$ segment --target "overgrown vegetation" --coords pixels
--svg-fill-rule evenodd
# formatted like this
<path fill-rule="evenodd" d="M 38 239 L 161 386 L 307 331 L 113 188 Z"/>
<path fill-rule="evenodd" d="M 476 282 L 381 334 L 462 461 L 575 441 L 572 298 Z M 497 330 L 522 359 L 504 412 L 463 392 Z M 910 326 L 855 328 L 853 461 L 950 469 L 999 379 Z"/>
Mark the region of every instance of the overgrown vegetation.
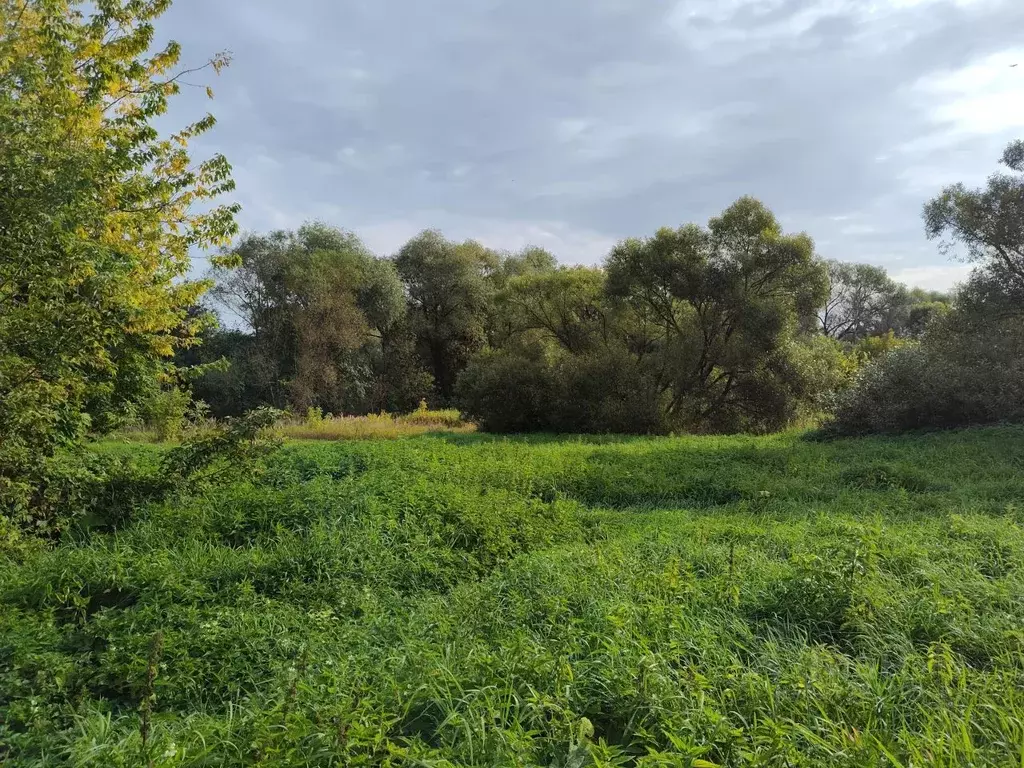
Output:
<path fill-rule="evenodd" d="M 170 136 L 161 136 L 152 125 L 180 88 L 179 44 L 154 49 L 155 21 L 169 5 L 169 0 L 81 2 L 29 0 L 0 0 L 0 281 L 0 510 L 24 524 L 35 525 L 46 489 L 61 471 L 58 454 L 79 444 L 88 431 L 109 429 L 175 380 L 172 354 L 194 342 L 203 322 L 187 313 L 207 285 L 187 278 L 191 249 L 218 247 L 234 235 L 236 205 L 216 206 L 215 199 L 233 189 L 228 163 L 220 156 L 194 163 L 187 150 L 190 140 L 214 127 L 210 115 Z M 206 66 L 218 72 L 228 61 L 219 55 Z"/>
<path fill-rule="evenodd" d="M 505 432 L 549 431 L 582 433 L 769 432 L 820 418 L 861 365 L 922 334 L 930 319 L 942 315 L 946 297 L 909 289 L 889 279 L 881 268 L 823 262 L 806 234 L 787 234 L 763 203 L 744 197 L 703 227 L 691 225 L 620 243 L 600 267 L 560 267 L 554 256 L 534 247 L 512 255 L 494 252 L 475 242 L 456 243 L 431 230 L 411 239 L 393 259 L 373 259 L 353 234 L 317 224 L 264 237 L 248 236 L 232 252 L 243 267 L 215 272 L 217 306 L 244 321 L 245 332 L 210 329 L 205 346 L 178 356 L 181 366 L 230 361 L 229 369 L 214 371 L 195 382 L 195 393 L 220 416 L 266 402 L 302 413 L 309 406 L 356 416 L 409 408 L 420 397 L 461 410 L 487 430 Z M 369 273 L 381 279 L 371 291 L 359 282 Z M 358 275 L 349 268 L 354 258 L 362 266 Z"/>
<path fill-rule="evenodd" d="M 1024 265 L 1022 143 L 1009 145 L 1002 161 L 1014 174 L 996 174 L 982 191 L 953 185 L 925 207 L 926 232 L 953 254 L 958 246 L 980 266 L 952 296 L 896 284 L 879 266 L 823 261 L 806 234 L 786 234 L 770 211 L 758 201 L 743 197 L 703 228 L 691 225 L 618 244 L 599 267 L 561 267 L 552 255 L 532 247 L 514 255 L 493 252 L 474 242 L 455 243 L 430 230 L 410 240 L 393 259 L 374 259 L 353 235 L 319 225 L 245 241 L 232 253 L 249 265 L 254 244 L 306 243 L 286 261 L 300 271 L 308 259 L 335 266 L 316 274 L 335 275 L 313 291 L 267 270 L 224 272 L 216 294 L 246 319 L 250 332 L 210 330 L 208 349 L 179 356 L 183 365 L 211 365 L 228 358 L 231 367 L 200 377 L 195 390 L 220 415 L 265 402 L 298 409 L 334 406 L 349 414 L 369 414 L 423 397 L 459 409 L 487 431 L 583 433 L 768 432 L 823 420 L 834 433 L 890 432 L 1022 420 L 1024 413 L 1021 367 L 1024 334 L 1019 311 Z M 384 283 L 363 295 L 360 280 L 343 276 L 350 250 Z M 325 323 L 317 309 L 320 295 L 349 300 L 350 310 Z M 291 327 L 307 314 L 311 338 L 267 329 Z M 327 348 L 336 351 L 316 358 L 313 379 L 302 373 L 302 360 Z M 347 337 L 377 327 L 357 345 Z M 386 316 L 391 324 L 374 326 L 369 318 Z"/>
<path fill-rule="evenodd" d="M 978 266 L 958 292 L 952 311 L 942 311 L 926 328 L 919 346 L 896 350 L 865 369 L 857 386 L 842 395 L 831 429 L 846 432 L 889 432 L 1024 420 L 1024 175 L 1024 141 L 1008 145 L 1001 162 L 1011 172 L 992 175 L 984 189 L 969 190 L 962 185 L 952 185 L 924 208 L 928 236 L 943 239 L 943 250 L 965 249 L 965 255 Z"/>
<path fill-rule="evenodd" d="M 984 190 L 952 185 L 925 207 L 926 233 L 978 263 L 969 281 L 950 297 L 897 285 L 880 267 L 824 261 L 807 233 L 787 233 L 765 204 L 746 196 L 709 221 L 622 241 L 598 267 L 568 267 L 537 247 L 509 254 L 426 230 L 389 257 L 372 254 L 354 234 L 320 223 L 234 241 L 236 206 L 215 201 L 234 187 L 224 157 L 193 163 L 186 146 L 215 123 L 209 116 L 168 137 L 153 128 L 183 81 L 178 44 L 154 49 L 155 23 L 171 0 L 0 0 L 0 761 L 6 766 L 662 766 L 1020 766 L 1024 761 L 1024 477 L 1019 426 L 870 439 L 850 435 L 1024 420 L 1024 141 L 1011 144 Z M 500 439 L 476 434 L 469 417 L 491 432 L 605 433 L 605 437 Z M 99 440 L 128 424 L 174 447 Z M 606 433 L 778 433 L 759 437 L 622 438 Z M 190 280 L 190 252 L 214 250 L 209 281 Z M 778 431 L 823 420 L 833 441 Z M 236 316 L 238 327 L 223 327 L 211 309 Z"/>
<path fill-rule="evenodd" d="M 409 413 L 397 415 L 388 413 L 370 414 L 363 416 L 339 416 L 325 415 L 317 409 L 311 408 L 303 419 L 284 419 L 275 426 L 274 433 L 286 438 L 307 440 L 387 439 L 417 435 L 434 432 L 457 433 L 467 433 L 475 431 L 476 425 L 463 419 L 459 411 L 454 409 L 438 410 L 429 410 L 424 401 L 419 409 Z"/>
<path fill-rule="evenodd" d="M 0 529 L 0 550 L 17 550 L 25 541 L 23 535 L 42 537 L 55 543 L 70 532 L 91 528 L 116 528 L 129 520 L 135 508 L 147 502 L 200 492 L 214 484 L 250 475 L 260 469 L 262 458 L 273 451 L 280 441 L 268 433 L 278 419 L 278 413 L 270 409 L 257 409 L 247 414 L 190 432 L 182 442 L 163 454 L 157 463 L 139 461 L 130 455 L 110 455 L 79 446 L 58 452 L 47 463 L 45 480 L 36 485 L 32 501 L 32 517 L 6 514 Z"/>
<path fill-rule="evenodd" d="M 798 436 L 553 440 L 541 437 L 501 441 L 477 435 L 285 446 L 262 473 L 138 508 L 122 527 L 69 533 L 58 549 L 23 548 L 0 558 L 0 752 L 6 765 L 263 765 L 1018 766 L 1024 739 L 1024 546 L 1019 427 L 898 438 L 806 442 Z M 126 448 L 110 444 L 103 452 L 124 456 Z"/>

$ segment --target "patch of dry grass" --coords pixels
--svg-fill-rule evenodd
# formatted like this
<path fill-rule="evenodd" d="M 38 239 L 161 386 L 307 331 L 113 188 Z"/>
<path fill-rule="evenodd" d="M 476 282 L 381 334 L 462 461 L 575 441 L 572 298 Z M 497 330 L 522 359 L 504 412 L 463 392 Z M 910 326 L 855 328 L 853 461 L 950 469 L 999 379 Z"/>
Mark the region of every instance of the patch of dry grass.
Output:
<path fill-rule="evenodd" d="M 455 409 L 439 410 L 429 410 L 422 408 L 410 414 L 396 415 L 386 413 L 354 416 L 321 417 L 314 412 L 304 419 L 286 420 L 276 426 L 273 431 L 281 437 L 300 440 L 348 440 L 389 439 L 419 435 L 432 432 L 447 432 L 466 433 L 476 431 L 476 424 L 462 420 L 460 413 Z"/>
<path fill-rule="evenodd" d="M 458 409 L 429 410 L 424 403 L 417 410 L 407 414 L 380 413 L 361 416 L 333 416 L 311 407 L 304 416 L 286 416 L 273 427 L 273 433 L 280 437 L 298 440 L 355 440 L 388 439 L 420 435 L 433 432 L 468 433 L 477 431 L 477 424 L 463 420 Z M 118 442 L 149 443 L 178 442 L 163 440 L 156 430 L 140 424 L 119 430 L 108 438 Z M 181 434 L 190 434 L 210 428 L 216 423 L 211 420 L 182 426 Z"/>

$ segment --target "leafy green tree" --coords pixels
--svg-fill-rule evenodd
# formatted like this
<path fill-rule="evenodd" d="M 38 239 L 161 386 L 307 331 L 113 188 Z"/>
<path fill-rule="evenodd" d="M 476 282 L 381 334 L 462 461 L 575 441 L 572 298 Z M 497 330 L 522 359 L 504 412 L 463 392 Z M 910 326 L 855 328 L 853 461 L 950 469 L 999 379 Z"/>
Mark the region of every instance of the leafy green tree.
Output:
<path fill-rule="evenodd" d="M 929 238 L 940 240 L 940 247 L 944 252 L 962 256 L 980 265 L 983 273 L 978 282 L 987 284 L 990 299 L 999 292 L 1010 301 L 1004 301 L 1004 309 L 1012 311 L 1014 306 L 1019 310 L 1024 293 L 1024 140 L 1009 143 L 1000 162 L 1012 173 L 998 172 L 992 175 L 984 188 L 970 189 L 961 183 L 951 185 L 924 207 L 925 228 Z"/>
<path fill-rule="evenodd" d="M 534 246 L 528 246 L 520 251 L 500 256 L 498 267 L 491 272 L 491 279 L 497 288 L 503 288 L 509 279 L 531 274 L 540 274 L 555 271 L 559 266 L 556 257 L 545 249 Z"/>
<path fill-rule="evenodd" d="M 829 296 L 818 312 L 818 319 L 821 332 L 840 341 L 854 342 L 869 336 L 883 334 L 904 324 L 910 301 L 907 289 L 889 277 L 884 268 L 872 265 L 829 261 L 828 266 Z"/>
<path fill-rule="evenodd" d="M 518 321 L 500 306 L 497 299 L 514 279 L 530 275 L 538 275 L 555 271 L 558 267 L 558 262 L 554 255 L 541 248 L 530 246 L 518 252 L 499 255 L 497 268 L 489 271 L 487 278 L 491 290 L 496 299 L 488 303 L 488 309 L 485 325 L 486 344 L 490 347 L 500 347 L 507 338 L 517 330 Z"/>
<path fill-rule="evenodd" d="M 484 347 L 486 340 L 486 328 L 494 293 L 494 285 L 490 278 L 499 267 L 500 260 L 497 254 L 473 241 L 458 243 L 447 240 L 438 231 L 428 230 L 416 236 L 403 246 L 395 258 L 395 264 L 406 288 L 410 314 L 409 320 L 417 341 L 417 349 L 422 361 L 433 377 L 438 398 L 444 403 L 450 402 L 453 396 L 457 377 L 465 368 L 472 356 Z"/>
<path fill-rule="evenodd" d="M 659 389 L 647 370 L 642 356 L 632 354 L 626 344 L 628 324 L 624 313 L 610 303 L 605 293 L 605 273 L 597 268 L 563 267 L 526 271 L 506 281 L 495 299 L 495 315 L 503 333 L 495 334 L 495 347 L 474 358 L 459 379 L 459 404 L 487 430 L 506 432 L 534 431 L 647 433 L 666 431 Z"/>
<path fill-rule="evenodd" d="M 613 250 L 602 269 L 561 268 L 509 278 L 496 296 L 497 313 L 508 330 L 496 348 L 473 361 L 459 383 L 462 406 L 488 429 L 509 430 L 538 429 L 571 432 L 663 432 L 673 429 L 720 431 L 773 429 L 824 409 L 824 394 L 842 383 L 850 368 L 837 341 L 820 337 L 804 338 L 799 331 L 825 296 L 824 266 L 814 258 L 812 241 L 805 235 L 785 235 L 770 212 L 754 199 L 743 198 L 704 228 L 692 225 L 676 230 L 664 229 L 646 240 L 626 240 Z"/>
<path fill-rule="evenodd" d="M 811 317 L 827 293 L 826 268 L 815 258 L 813 243 L 807 234 L 785 235 L 772 213 L 761 203 L 749 197 L 738 200 L 705 228 L 690 224 L 677 230 L 661 229 L 652 238 L 627 240 L 615 247 L 606 262 L 608 294 L 632 309 L 644 331 L 649 356 L 657 360 L 659 382 L 668 395 L 667 410 L 669 420 L 694 429 L 759 430 L 781 426 L 789 417 L 789 350 L 803 318 Z"/>
<path fill-rule="evenodd" d="M 898 349 L 914 343 L 913 341 L 898 337 L 892 330 L 884 334 L 864 337 L 855 344 L 850 351 L 850 356 L 856 365 L 862 365 L 877 359 Z"/>
<path fill-rule="evenodd" d="M 61 446 L 75 445 L 89 428 L 126 409 L 166 367 L 174 351 L 193 342 L 199 324 L 186 316 L 206 284 L 187 279 L 190 249 L 222 245 L 234 232 L 236 207 L 209 203 L 233 188 L 228 162 L 220 155 L 195 163 L 186 148 L 192 139 L 214 127 L 211 115 L 170 136 L 161 136 L 153 125 L 179 89 L 183 72 L 175 73 L 181 49 L 174 41 L 154 53 L 155 23 L 171 0 L 0 0 L 0 284 L 0 499 L 7 510 L 21 516 L 38 506 L 49 460 Z M 217 72 L 227 61 L 217 56 L 207 65 Z"/>
<path fill-rule="evenodd" d="M 593 348 L 596 343 L 607 340 L 608 320 L 604 297 L 604 275 L 601 270 L 584 267 L 563 268 L 548 271 L 530 272 L 511 279 L 497 296 L 496 300 L 506 333 L 511 335 L 531 333 L 554 341 L 570 353 L 579 354 Z"/>
<path fill-rule="evenodd" d="M 907 338 L 919 338 L 923 336 L 930 324 L 947 314 L 951 308 L 951 301 L 943 295 L 943 299 L 916 301 L 909 306 L 904 323 L 898 335 Z"/>
<path fill-rule="evenodd" d="M 214 270 L 216 285 L 212 295 L 251 331 L 253 341 L 243 347 L 244 359 L 237 360 L 255 380 L 252 385 L 259 401 L 280 407 L 291 406 L 302 412 L 311 406 L 338 413 L 364 413 L 388 398 L 386 349 L 396 355 L 405 309 L 403 290 L 392 263 L 376 258 L 354 234 L 313 222 L 294 232 L 279 231 L 266 235 L 247 235 L 231 252 L 239 267 Z"/>

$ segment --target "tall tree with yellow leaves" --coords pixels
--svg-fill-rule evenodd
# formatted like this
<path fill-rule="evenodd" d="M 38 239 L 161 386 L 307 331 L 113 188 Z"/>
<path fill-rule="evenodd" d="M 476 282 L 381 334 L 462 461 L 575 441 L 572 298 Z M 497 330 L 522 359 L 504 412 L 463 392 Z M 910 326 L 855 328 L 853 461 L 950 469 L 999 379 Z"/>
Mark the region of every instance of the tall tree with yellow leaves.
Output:
<path fill-rule="evenodd" d="M 0 0 L 0 506 L 10 519 L 29 519 L 46 490 L 48 462 L 61 447 L 77 443 L 94 423 L 126 405 L 144 385 L 170 372 L 167 361 L 177 348 L 193 343 L 199 321 L 186 312 L 208 286 L 187 278 L 192 248 L 212 248 L 225 244 L 235 232 L 236 205 L 216 205 L 212 200 L 233 189 L 229 163 L 220 155 L 195 163 L 187 150 L 191 140 L 215 126 L 209 115 L 171 135 L 162 136 L 153 125 L 181 86 L 181 76 L 197 70 L 179 70 L 180 46 L 173 42 L 154 53 L 154 24 L 172 0 Z M 228 59 L 220 54 L 199 68 L 218 73 Z"/>

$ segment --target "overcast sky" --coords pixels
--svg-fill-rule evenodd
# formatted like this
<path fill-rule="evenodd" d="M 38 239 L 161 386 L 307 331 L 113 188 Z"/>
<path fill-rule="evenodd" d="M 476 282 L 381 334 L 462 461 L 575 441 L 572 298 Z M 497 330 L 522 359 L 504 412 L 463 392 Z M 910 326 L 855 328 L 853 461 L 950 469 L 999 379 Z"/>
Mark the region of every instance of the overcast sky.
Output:
<path fill-rule="evenodd" d="M 1024 0 L 288 0 L 177 0 L 160 25 L 160 35 L 181 41 L 186 65 L 227 48 L 235 61 L 213 84 L 218 98 L 210 104 L 192 92 L 175 111 L 212 109 L 220 123 L 199 150 L 224 152 L 234 167 L 245 230 L 291 227 L 313 217 L 355 231 L 379 254 L 391 253 L 416 232 L 429 227 L 505 250 L 540 244 L 568 263 L 599 263 L 615 240 L 693 221 L 703 222 L 743 194 L 757 195 L 777 213 L 786 229 L 809 231 L 824 257 L 877 263 L 910 283 L 943 289 L 963 275 L 964 266 L 950 263 L 923 234 L 920 206 L 947 182 L 983 182 L 1011 138 L 1024 138 Z"/>

